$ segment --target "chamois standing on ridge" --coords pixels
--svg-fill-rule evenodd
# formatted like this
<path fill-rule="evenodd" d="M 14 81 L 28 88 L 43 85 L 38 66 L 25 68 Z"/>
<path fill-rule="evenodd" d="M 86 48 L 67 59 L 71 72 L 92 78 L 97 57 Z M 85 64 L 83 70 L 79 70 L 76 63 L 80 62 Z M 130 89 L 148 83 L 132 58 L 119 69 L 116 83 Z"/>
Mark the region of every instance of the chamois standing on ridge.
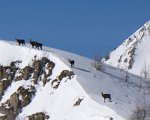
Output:
<path fill-rule="evenodd" d="M 71 68 L 75 67 L 74 66 L 75 61 L 70 59 L 68 60 L 71 65 Z"/>
<path fill-rule="evenodd" d="M 32 47 L 33 49 L 36 44 L 36 41 L 32 41 L 30 38 L 30 43 Z"/>
<path fill-rule="evenodd" d="M 42 48 L 43 44 L 41 43 L 36 42 L 35 46 L 36 46 L 37 49 L 41 49 L 42 51 Z"/>
<path fill-rule="evenodd" d="M 35 45 L 35 48 L 40 49 L 42 50 L 42 46 L 43 44 L 36 42 L 38 41 L 32 41 L 30 38 L 30 43 L 33 49 Z"/>
<path fill-rule="evenodd" d="M 25 40 L 23 39 L 19 39 L 15 38 L 17 43 L 18 43 L 20 47 L 21 43 L 23 45 L 25 45 Z"/>
<path fill-rule="evenodd" d="M 103 92 L 101 92 L 102 97 L 104 98 L 104 103 L 105 101 L 105 99 L 108 98 L 110 103 L 111 101 L 111 95 L 109 94 L 103 94 Z"/>

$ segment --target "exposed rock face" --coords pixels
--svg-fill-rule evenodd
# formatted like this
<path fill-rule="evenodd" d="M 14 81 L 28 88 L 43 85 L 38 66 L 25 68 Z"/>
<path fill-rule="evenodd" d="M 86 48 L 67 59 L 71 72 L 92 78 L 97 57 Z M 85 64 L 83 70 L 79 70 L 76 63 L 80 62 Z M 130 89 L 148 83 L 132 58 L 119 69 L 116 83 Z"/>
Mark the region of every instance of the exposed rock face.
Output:
<path fill-rule="evenodd" d="M 150 52 L 150 46 L 149 48 L 150 41 L 149 43 L 150 35 L 150 21 L 146 23 L 134 33 L 128 38 L 120 45 L 115 49 L 111 52 L 110 51 L 109 56 L 107 56 L 103 59 L 103 63 L 104 62 L 115 67 L 117 67 L 126 71 L 127 70 L 132 73 L 135 74 L 140 75 L 143 68 L 143 65 L 146 63 L 148 67 L 150 64 L 149 60 L 150 56 L 148 52 L 149 50 Z M 149 72 L 149 67 L 148 70 Z"/>
<path fill-rule="evenodd" d="M 13 83 L 18 82 L 22 83 L 22 80 L 26 81 L 25 82 L 25 86 L 24 84 L 17 87 L 15 92 L 11 93 L 10 98 L 8 99 L 4 102 L 0 104 L 0 114 L 2 114 L 2 116 L 0 116 L 0 120 L 15 120 L 16 118 L 23 108 L 31 103 L 33 97 L 35 96 L 36 90 L 35 86 L 40 83 L 43 82 L 43 88 L 46 84 L 48 82 L 51 80 L 50 76 L 52 75 L 54 67 L 55 67 L 55 63 L 51 61 L 45 57 L 42 58 L 37 60 L 35 56 L 35 58 L 30 65 L 23 67 L 25 68 L 20 68 L 18 67 L 19 65 L 22 61 L 14 61 L 10 63 L 10 66 L 0 66 L 0 101 L 5 93 L 5 90 Z M 63 78 L 70 79 L 75 75 L 72 71 L 67 70 L 63 70 L 56 78 L 50 82 L 55 89 L 59 87 L 59 85 Z M 26 117 L 30 120 L 45 120 L 49 118 L 49 116 L 42 112 L 40 112 Z"/>
<path fill-rule="evenodd" d="M 74 104 L 74 106 L 79 106 L 83 99 L 79 98 L 78 99 Z"/>
<path fill-rule="evenodd" d="M 34 70 L 33 74 L 34 84 L 37 84 L 38 78 L 40 75 L 42 69 L 42 65 L 40 60 L 37 60 L 39 61 L 35 61 L 33 64 L 33 68 Z"/>
<path fill-rule="evenodd" d="M 28 120 L 48 120 L 50 117 L 44 113 L 42 112 L 38 112 L 40 113 L 36 113 L 29 116 L 27 116 Z"/>
<path fill-rule="evenodd" d="M 21 69 L 17 66 L 22 62 L 20 61 L 14 61 L 10 63 L 10 66 L 0 66 L 0 99 L 1 101 L 1 96 L 3 95 L 5 91 L 11 84 L 14 81 L 28 80 L 33 79 L 33 83 L 36 84 L 38 84 L 38 80 L 41 80 L 42 80 L 44 87 L 46 83 L 48 78 L 52 73 L 53 69 L 55 66 L 55 64 L 51 61 L 45 57 L 44 57 L 40 60 L 33 60 L 32 66 L 27 66 L 22 69 Z M 0 115 L 0 120 L 14 120 L 19 113 L 20 113 L 21 109 L 29 104 L 34 96 L 36 91 L 34 86 L 30 85 L 25 88 L 22 86 L 19 87 L 16 92 L 14 92 L 6 102 L 1 104 L 0 109 L 0 113 L 5 115 L 1 116 Z M 49 117 L 43 113 L 37 113 L 29 117 L 29 119 L 38 120 L 44 120 Z M 41 76 L 43 76 L 43 78 L 41 79 Z"/>
<path fill-rule="evenodd" d="M 2 115 L 1 117 L 0 115 L 0 120 L 7 120 L 7 119 L 6 115 Z"/>
<path fill-rule="evenodd" d="M 58 76 L 59 80 L 61 80 L 66 77 L 68 77 L 68 79 L 71 79 L 72 76 L 76 74 L 73 73 L 73 71 L 63 70 L 65 71 L 61 71 L 63 72 Z"/>
<path fill-rule="evenodd" d="M 32 67 L 33 65 L 33 80 L 34 84 L 38 84 L 37 83 L 39 76 L 41 76 L 43 73 L 45 76 L 44 86 L 46 83 L 45 84 L 47 77 L 49 77 L 52 73 L 52 71 L 55 66 L 55 64 L 51 61 L 44 57 L 45 58 L 43 58 L 40 60 L 36 60 L 34 61 Z"/>
<path fill-rule="evenodd" d="M 33 97 L 35 93 L 35 89 L 34 86 L 28 86 L 30 87 L 26 89 L 21 86 L 21 87 L 18 88 L 17 92 L 14 92 L 7 101 L 0 106 L 0 112 L 6 115 L 6 118 L 9 120 L 14 120 L 23 107 L 24 107 L 30 103 L 32 98 Z"/>
<path fill-rule="evenodd" d="M 22 79 L 27 80 L 31 77 L 31 73 L 33 73 L 33 68 L 29 66 L 27 66 L 23 69 L 22 70 Z"/>
<path fill-rule="evenodd" d="M 33 97 L 36 91 L 35 92 L 35 87 L 33 86 L 28 86 L 30 87 L 26 89 L 21 86 L 22 87 L 19 87 L 17 91 L 20 99 L 21 106 L 23 107 L 27 105 L 31 102 L 31 100 Z"/>
<path fill-rule="evenodd" d="M 4 79 L 5 78 L 9 80 L 12 80 L 14 77 L 15 73 L 17 69 L 18 68 L 7 66 L 0 66 L 0 79 Z"/>
<path fill-rule="evenodd" d="M 10 120 L 14 120 L 17 115 L 18 114 L 20 109 L 19 108 L 19 99 L 17 93 L 13 93 L 10 98 L 6 103 L 3 103 L 0 107 L 0 112 L 3 114 L 5 114 L 7 119 Z"/>
<path fill-rule="evenodd" d="M 47 81 L 47 77 L 45 72 L 43 75 L 43 76 L 42 80 L 43 84 L 44 87 Z"/>
<path fill-rule="evenodd" d="M 52 75 L 52 71 L 55 66 L 55 64 L 51 61 L 49 61 L 46 65 L 47 72 L 47 76 L 48 76 Z"/>
<path fill-rule="evenodd" d="M 20 75 L 16 76 L 15 81 L 18 81 L 23 79 L 24 80 L 28 80 L 31 76 L 31 75 L 33 72 L 33 68 L 29 66 L 26 66 L 26 67 L 18 71 L 20 73 L 18 74 Z"/>
<path fill-rule="evenodd" d="M 56 79 L 54 79 L 51 83 L 53 88 L 56 89 L 57 89 L 60 83 L 60 80 Z"/>
<path fill-rule="evenodd" d="M 62 79 L 68 77 L 68 79 L 71 79 L 75 74 L 74 75 L 73 71 L 63 70 L 59 76 L 58 75 L 58 79 L 54 79 L 51 83 L 53 87 L 53 88 L 57 89 Z"/>
<path fill-rule="evenodd" d="M 31 78 L 32 76 L 33 78 L 34 85 L 35 84 L 37 84 L 39 79 L 39 77 L 43 75 L 45 77 L 41 80 L 43 81 L 43 86 L 46 84 L 47 80 L 48 77 L 52 75 L 52 71 L 55 66 L 55 64 L 51 61 L 45 57 L 44 57 L 40 60 L 33 60 L 32 66 L 27 66 L 24 68 L 20 70 L 21 69 L 17 69 L 18 74 L 15 78 L 15 81 L 23 80 L 27 80 Z M 33 77 L 32 75 L 33 73 Z"/>
<path fill-rule="evenodd" d="M 0 83 L 0 95 L 1 97 L 4 93 L 4 92 L 11 83 L 11 81 L 6 79 L 7 78 L 5 78 L 1 80 Z M 0 97 L 0 99 L 1 99 L 1 98 Z"/>

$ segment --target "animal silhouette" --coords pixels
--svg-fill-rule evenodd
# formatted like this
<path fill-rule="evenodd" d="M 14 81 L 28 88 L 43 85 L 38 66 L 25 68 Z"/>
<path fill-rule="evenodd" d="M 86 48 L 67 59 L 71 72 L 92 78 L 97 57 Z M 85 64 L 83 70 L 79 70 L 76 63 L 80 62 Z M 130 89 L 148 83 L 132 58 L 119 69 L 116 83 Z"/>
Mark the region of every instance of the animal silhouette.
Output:
<path fill-rule="evenodd" d="M 30 43 L 33 49 L 35 46 L 35 48 L 43 50 L 42 49 L 43 44 L 36 41 L 32 41 L 30 38 Z"/>
<path fill-rule="evenodd" d="M 70 59 L 68 60 L 71 65 L 71 67 L 75 67 L 74 66 L 75 61 Z"/>
<path fill-rule="evenodd" d="M 41 49 L 42 51 L 42 48 L 43 44 L 41 43 L 36 42 L 35 46 L 36 46 L 37 49 Z"/>
<path fill-rule="evenodd" d="M 36 41 L 32 41 L 30 38 L 30 43 L 32 47 L 33 49 L 35 45 L 36 47 Z"/>
<path fill-rule="evenodd" d="M 17 39 L 16 37 L 16 42 L 20 45 L 18 46 L 22 45 L 20 44 L 25 45 L 25 40 L 23 39 Z"/>
<path fill-rule="evenodd" d="M 102 97 L 104 98 L 104 103 L 105 101 L 105 99 L 108 98 L 110 103 L 111 101 L 111 95 L 109 94 L 103 94 L 103 92 L 101 92 Z"/>

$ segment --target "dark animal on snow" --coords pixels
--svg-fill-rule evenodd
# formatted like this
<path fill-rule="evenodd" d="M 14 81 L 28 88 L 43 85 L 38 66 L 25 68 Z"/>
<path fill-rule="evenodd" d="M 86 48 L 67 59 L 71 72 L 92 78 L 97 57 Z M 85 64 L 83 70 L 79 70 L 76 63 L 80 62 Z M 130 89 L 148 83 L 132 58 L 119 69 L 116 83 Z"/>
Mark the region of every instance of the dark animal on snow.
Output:
<path fill-rule="evenodd" d="M 30 43 L 33 49 L 35 46 L 35 48 L 43 50 L 42 49 L 42 44 L 35 41 L 32 41 L 30 38 Z"/>
<path fill-rule="evenodd" d="M 103 94 L 103 92 L 101 92 L 102 97 L 104 98 L 104 103 L 105 101 L 105 99 L 108 98 L 110 103 L 111 101 L 111 95 L 109 94 Z"/>
<path fill-rule="evenodd" d="M 25 45 L 25 40 L 21 39 L 16 39 L 16 40 L 20 47 L 21 43 L 23 45 Z"/>
<path fill-rule="evenodd" d="M 41 43 L 36 42 L 35 45 L 37 49 L 41 49 L 42 51 L 42 48 L 43 44 Z"/>
<path fill-rule="evenodd" d="M 78 99 L 75 103 L 74 106 L 79 106 L 83 99 L 79 98 Z"/>
<path fill-rule="evenodd" d="M 112 116 L 111 118 L 110 116 L 110 120 L 113 120 Z"/>
<path fill-rule="evenodd" d="M 74 66 L 75 61 L 70 59 L 68 60 L 71 65 L 71 67 L 75 67 Z"/>
<path fill-rule="evenodd" d="M 36 41 L 32 41 L 30 38 L 30 43 L 32 47 L 33 49 L 35 45 L 36 47 Z"/>

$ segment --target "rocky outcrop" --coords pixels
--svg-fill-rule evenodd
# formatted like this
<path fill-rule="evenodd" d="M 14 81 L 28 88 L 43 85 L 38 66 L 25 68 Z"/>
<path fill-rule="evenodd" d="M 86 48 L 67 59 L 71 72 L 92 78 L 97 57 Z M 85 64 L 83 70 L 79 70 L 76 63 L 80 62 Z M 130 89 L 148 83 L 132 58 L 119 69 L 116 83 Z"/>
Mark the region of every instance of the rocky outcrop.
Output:
<path fill-rule="evenodd" d="M 58 75 L 59 80 L 61 80 L 66 77 L 68 77 L 69 80 L 70 78 L 71 80 L 72 76 L 76 75 L 72 72 L 74 71 L 63 70 L 59 76 Z"/>
<path fill-rule="evenodd" d="M 17 69 L 17 68 L 14 67 L 14 68 L 10 66 L 0 66 L 0 80 L 4 79 L 5 78 L 9 80 L 13 80 L 14 78 L 15 73 Z"/>
<path fill-rule="evenodd" d="M 128 53 L 130 56 L 129 62 L 128 69 L 131 69 L 134 63 L 135 50 L 137 48 L 133 47 Z"/>
<path fill-rule="evenodd" d="M 47 76 L 48 76 L 52 75 L 52 71 L 55 66 L 55 64 L 51 61 L 49 61 L 46 65 L 47 72 Z"/>
<path fill-rule="evenodd" d="M 0 66 L 0 80 L 4 79 L 5 78 L 11 81 L 14 80 L 14 79 L 16 72 L 19 68 L 17 67 L 19 63 L 20 65 L 21 61 L 14 61 L 12 62 L 11 62 L 9 66 Z"/>
<path fill-rule="evenodd" d="M 33 66 L 34 71 L 33 72 L 33 80 L 34 84 L 37 84 L 38 79 L 40 75 L 42 72 L 42 64 L 40 60 L 36 60 L 38 61 L 34 61 Z"/>
<path fill-rule="evenodd" d="M 53 88 L 56 89 L 57 89 L 60 83 L 63 78 L 71 79 L 75 74 L 74 75 L 73 71 L 65 70 L 63 70 L 59 76 L 58 75 L 57 79 L 54 79 L 51 83 Z"/>
<path fill-rule="evenodd" d="M 9 120 L 14 120 L 17 115 L 18 114 L 20 109 L 18 108 L 19 106 L 19 99 L 17 93 L 13 93 L 10 98 L 7 102 L 2 104 L 0 107 L 0 111 L 1 113 L 6 115 L 6 119 Z"/>
<path fill-rule="evenodd" d="M 32 67 L 33 65 L 33 80 L 34 84 L 37 84 L 39 76 L 41 76 L 43 73 L 45 76 L 45 81 L 43 82 L 46 82 L 47 78 L 52 74 L 52 71 L 55 66 L 55 64 L 51 61 L 48 59 L 44 57 L 40 60 L 36 60 L 34 61 Z M 45 85 L 46 83 L 43 84 Z"/>
<path fill-rule="evenodd" d="M 30 103 L 36 91 L 34 86 L 29 86 L 29 88 L 25 89 L 25 88 L 21 86 L 21 87 L 18 88 L 17 92 L 19 96 L 20 100 L 19 98 L 21 106 L 22 107 L 24 107 Z"/>
<path fill-rule="evenodd" d="M 75 101 L 74 106 L 79 106 L 81 103 L 83 99 L 84 98 L 78 98 L 76 102 Z"/>
<path fill-rule="evenodd" d="M 149 61 L 148 63 L 149 59 L 149 55 L 147 51 L 149 51 L 149 47 L 148 47 L 149 42 L 148 42 L 150 38 L 150 22 L 147 22 L 140 28 L 128 38 L 119 46 L 116 49 L 109 53 L 110 54 L 108 58 L 107 55 L 103 60 L 104 63 L 109 64 L 115 67 L 117 67 L 124 70 L 128 70 L 133 73 L 139 75 L 140 75 L 141 71 L 141 70 L 143 67 L 144 62 L 146 61 L 148 67 L 150 63 Z M 139 61 L 141 65 L 137 65 Z"/>
<path fill-rule="evenodd" d="M 54 79 L 51 83 L 51 84 L 54 89 L 57 89 L 60 83 L 60 80 L 56 79 Z"/>
<path fill-rule="evenodd" d="M 48 81 L 49 82 L 51 79 L 51 75 L 53 74 L 53 70 L 55 66 L 55 63 L 48 59 L 49 58 L 44 57 L 40 59 L 37 59 L 36 56 L 30 65 L 26 66 L 23 68 L 19 68 L 20 65 L 19 64 L 23 61 L 15 61 L 11 62 L 9 66 L 0 66 L 0 96 L 3 96 L 5 94 L 5 90 L 13 83 L 18 82 L 17 86 L 16 87 L 16 91 L 11 94 L 9 99 L 6 101 L 0 104 L 0 114 L 3 116 L 0 116 L 0 120 L 15 120 L 18 115 L 24 107 L 25 107 L 31 103 L 33 97 L 35 96 L 36 90 L 34 86 L 37 86 L 37 84 L 40 84 L 40 86 L 42 81 L 44 87 Z M 75 75 L 72 71 L 67 70 L 63 70 L 55 79 L 51 81 L 52 87 L 56 89 L 59 87 L 61 81 L 65 78 L 65 80 L 70 79 Z M 40 112 L 26 117 L 30 120 L 45 120 L 50 118 L 49 116 L 42 112 Z M 10 87 L 11 88 L 14 84 Z M 20 88 L 19 86 L 19 83 L 20 84 Z M 24 80 L 23 82 L 21 81 Z M 25 85 L 24 83 L 25 81 Z M 0 99 L 1 100 L 2 97 Z"/>
<path fill-rule="evenodd" d="M 44 71 L 42 79 L 43 85 L 44 87 L 47 81 L 47 77 L 45 72 Z"/>
<path fill-rule="evenodd" d="M 39 112 L 34 114 L 33 114 L 29 116 L 27 116 L 28 120 L 48 120 L 50 117 L 44 113 L 43 112 Z"/>
<path fill-rule="evenodd" d="M 26 67 L 18 71 L 19 75 L 17 77 L 16 75 L 15 81 L 24 80 L 28 80 L 31 76 L 33 72 L 33 68 L 29 66 L 26 66 Z"/>
<path fill-rule="evenodd" d="M 22 69 L 22 79 L 27 80 L 31 77 L 31 75 L 33 72 L 33 68 L 29 66 L 26 66 L 26 67 Z"/>
<path fill-rule="evenodd" d="M 4 114 L 0 115 L 0 120 L 7 120 L 7 119 L 6 115 L 2 115 Z M 1 114 L 1 113 L 0 112 L 0 114 Z"/>
<path fill-rule="evenodd" d="M 21 87 L 18 88 L 17 92 L 15 92 L 10 96 L 10 100 L 9 98 L 4 104 L 3 102 L 1 106 L 0 107 L 0 111 L 1 113 L 6 115 L 7 120 L 14 120 L 19 113 L 23 107 L 27 106 L 31 101 L 35 93 L 35 87 L 33 86 L 29 86 L 26 90 L 25 88 L 21 86 Z"/>
<path fill-rule="evenodd" d="M 35 84 L 38 84 L 38 80 L 43 82 L 43 87 L 47 83 L 48 79 L 52 74 L 53 69 L 55 66 L 55 64 L 51 61 L 45 57 L 44 57 L 39 60 L 34 59 L 32 63 L 32 65 L 24 67 L 25 68 L 21 69 L 18 67 L 21 62 L 22 61 L 14 61 L 10 63 L 10 66 L 0 66 L 0 96 L 2 96 L 7 88 L 10 86 L 13 81 L 28 80 L 33 80 L 34 85 Z M 1 104 L 0 109 L 0 113 L 4 115 L 5 116 L 0 116 L 0 120 L 14 120 L 19 113 L 20 113 L 21 109 L 29 104 L 34 96 L 36 91 L 34 86 L 30 85 L 29 85 L 25 87 L 21 86 L 18 88 L 16 92 L 14 92 L 6 102 Z M 38 117 L 39 120 L 41 120 L 49 117 L 43 113 L 36 113 L 36 114 L 29 117 L 30 119 Z"/>
<path fill-rule="evenodd" d="M 11 83 L 11 81 L 6 79 L 7 78 L 5 78 L 1 80 L 0 83 L 0 95 L 1 97 L 4 93 L 4 92 Z"/>
<path fill-rule="evenodd" d="M 33 82 L 34 84 L 38 84 L 38 80 L 42 80 L 43 82 L 43 86 L 45 85 L 48 80 L 47 81 L 48 77 L 50 77 L 52 74 L 53 69 L 55 66 L 55 64 L 51 61 L 45 57 L 41 58 L 43 59 L 38 60 L 34 59 L 32 65 L 33 66 L 26 66 L 26 67 L 22 69 L 17 71 L 18 74 L 17 75 L 16 74 L 15 81 L 24 80 L 33 79 Z M 40 77 L 43 76 L 43 78 Z"/>

